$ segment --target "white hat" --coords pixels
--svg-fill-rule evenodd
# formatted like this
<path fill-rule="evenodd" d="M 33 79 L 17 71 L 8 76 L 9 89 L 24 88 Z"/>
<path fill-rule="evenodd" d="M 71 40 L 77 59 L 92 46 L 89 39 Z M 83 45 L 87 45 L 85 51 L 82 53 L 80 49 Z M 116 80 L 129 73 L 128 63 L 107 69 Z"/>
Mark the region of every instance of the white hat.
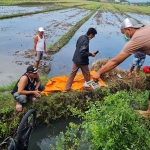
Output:
<path fill-rule="evenodd" d="M 121 26 L 121 30 L 122 29 L 130 27 L 135 28 L 139 28 L 145 25 L 138 23 L 135 19 L 131 18 L 127 18 L 122 22 Z"/>
<path fill-rule="evenodd" d="M 41 26 L 38 30 L 38 31 L 43 32 L 44 32 L 44 28 L 42 27 Z"/>

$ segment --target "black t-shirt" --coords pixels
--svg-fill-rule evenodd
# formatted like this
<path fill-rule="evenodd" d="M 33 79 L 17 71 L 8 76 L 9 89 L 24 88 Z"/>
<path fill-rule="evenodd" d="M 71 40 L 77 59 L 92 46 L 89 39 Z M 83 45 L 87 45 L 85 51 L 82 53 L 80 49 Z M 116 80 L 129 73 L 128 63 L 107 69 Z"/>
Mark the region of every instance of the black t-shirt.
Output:
<path fill-rule="evenodd" d="M 28 78 L 28 83 L 24 89 L 24 90 L 31 91 L 33 90 L 35 82 L 36 79 L 34 78 L 33 82 L 31 82 L 28 76 L 25 72 L 21 77 L 23 76 L 27 76 Z M 19 79 L 16 84 L 11 93 L 12 94 L 13 94 L 18 91 L 18 82 L 21 80 Z"/>

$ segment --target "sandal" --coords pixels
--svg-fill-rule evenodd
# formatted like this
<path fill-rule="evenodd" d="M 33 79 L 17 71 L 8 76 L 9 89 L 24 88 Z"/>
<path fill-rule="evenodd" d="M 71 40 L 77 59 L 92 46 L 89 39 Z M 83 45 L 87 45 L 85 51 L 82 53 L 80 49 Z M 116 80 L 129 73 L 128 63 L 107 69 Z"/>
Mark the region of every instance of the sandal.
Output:
<path fill-rule="evenodd" d="M 23 111 L 22 110 L 22 104 L 21 104 L 17 102 L 16 103 L 16 110 L 19 112 Z"/>
<path fill-rule="evenodd" d="M 32 101 L 36 103 L 37 101 L 38 103 L 38 99 L 34 97 L 33 96 Z"/>

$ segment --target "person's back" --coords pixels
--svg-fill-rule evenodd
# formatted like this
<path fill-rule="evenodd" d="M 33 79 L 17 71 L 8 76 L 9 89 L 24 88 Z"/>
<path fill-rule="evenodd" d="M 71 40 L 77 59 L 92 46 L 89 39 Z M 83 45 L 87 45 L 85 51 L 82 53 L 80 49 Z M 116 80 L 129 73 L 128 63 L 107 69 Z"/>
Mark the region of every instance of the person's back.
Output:
<path fill-rule="evenodd" d="M 91 53 L 89 53 L 89 39 L 87 35 L 82 35 L 82 37 L 81 35 L 77 41 L 76 45 L 76 49 L 72 60 L 73 60 L 74 63 L 82 65 L 88 65 L 89 63 L 89 56 L 91 56 Z"/>

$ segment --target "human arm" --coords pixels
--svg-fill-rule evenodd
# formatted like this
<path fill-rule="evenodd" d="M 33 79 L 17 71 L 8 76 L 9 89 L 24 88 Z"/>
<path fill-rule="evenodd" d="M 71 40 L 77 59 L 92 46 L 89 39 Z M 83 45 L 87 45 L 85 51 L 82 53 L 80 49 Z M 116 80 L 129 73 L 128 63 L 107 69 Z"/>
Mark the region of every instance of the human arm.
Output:
<path fill-rule="evenodd" d="M 36 80 L 36 85 L 35 90 L 39 90 L 37 89 L 40 87 L 41 81 L 39 75 L 37 73 Z"/>
<path fill-rule="evenodd" d="M 46 54 L 47 53 L 46 50 L 46 42 L 44 40 L 44 53 Z"/>
<path fill-rule="evenodd" d="M 32 91 L 24 90 L 28 83 L 28 79 L 27 76 L 23 76 L 19 79 L 21 80 L 18 82 L 18 94 L 21 95 L 28 95 L 32 94 L 36 96 L 36 97 L 40 97 L 40 96 L 39 92 L 34 90 L 35 91 Z"/>
<path fill-rule="evenodd" d="M 131 55 L 131 54 L 121 51 L 117 56 L 110 60 L 101 68 L 93 75 L 93 79 L 97 80 L 100 76 L 100 75 L 113 69 L 116 67 L 127 58 Z"/>
<path fill-rule="evenodd" d="M 38 41 L 38 36 L 35 36 L 34 39 L 34 56 L 38 55 L 37 54 L 36 50 L 36 46 Z"/>

